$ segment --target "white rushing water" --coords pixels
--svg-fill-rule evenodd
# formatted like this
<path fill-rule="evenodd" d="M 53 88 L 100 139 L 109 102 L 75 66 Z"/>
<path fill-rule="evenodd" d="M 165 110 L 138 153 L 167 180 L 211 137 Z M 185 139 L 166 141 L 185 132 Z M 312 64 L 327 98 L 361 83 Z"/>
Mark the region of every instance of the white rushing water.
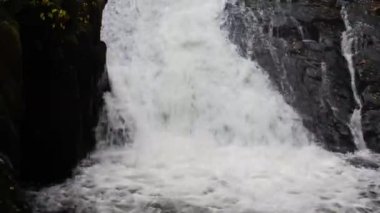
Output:
<path fill-rule="evenodd" d="M 349 124 L 354 141 L 356 145 L 359 150 L 366 150 L 366 144 L 364 140 L 361 121 L 362 123 L 361 113 L 363 106 L 359 94 L 357 90 L 356 81 L 356 73 L 353 60 L 354 53 L 353 49 L 353 45 L 356 39 L 353 33 L 353 29 L 348 18 L 348 14 L 347 9 L 343 6 L 341 11 L 343 20 L 344 20 L 346 31 L 343 32 L 342 39 L 342 51 L 347 63 L 351 78 L 351 86 L 353 94 L 354 99 L 357 106 L 354 110 L 350 120 L 350 124 Z"/>
<path fill-rule="evenodd" d="M 36 197 L 42 211 L 55 211 L 66 209 L 77 212 L 121 213 L 125 212 L 140 213 L 178 212 L 189 213 L 213 212 L 228 213 L 241 213 L 266 212 L 271 213 L 340 212 L 359 212 L 360 208 L 374 208 L 372 201 L 366 194 L 369 186 L 374 192 L 378 186 L 370 185 L 378 173 L 372 170 L 354 168 L 339 156 L 317 147 L 300 122 L 299 116 L 284 101 L 280 94 L 273 90 L 266 75 L 256 64 L 239 56 L 235 47 L 226 39 L 225 32 L 219 28 L 223 22 L 224 0 L 109 0 L 104 16 L 103 38 L 108 46 L 108 67 L 114 95 L 107 96 L 107 103 L 111 114 L 116 112 L 120 114 L 133 134 L 133 146 L 100 148 L 91 157 L 91 164 L 79 168 L 76 176 L 65 183 L 42 190 Z"/>

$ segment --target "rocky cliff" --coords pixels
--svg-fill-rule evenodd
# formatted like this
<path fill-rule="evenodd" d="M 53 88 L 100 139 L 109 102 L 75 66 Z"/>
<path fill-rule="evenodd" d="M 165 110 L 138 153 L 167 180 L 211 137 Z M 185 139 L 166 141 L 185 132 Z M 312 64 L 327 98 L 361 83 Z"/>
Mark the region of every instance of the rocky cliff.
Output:
<path fill-rule="evenodd" d="M 100 39 L 101 18 L 103 8 L 106 2 L 102 0 L 67 0 L 63 1 L 55 0 L 8 0 L 0 2 L 0 150 L 2 161 L 9 162 L 11 169 L 0 168 L 0 212 L 10 212 L 22 209 L 18 203 L 22 195 L 11 198 L 7 193 L 8 189 L 17 190 L 17 194 L 21 194 L 13 177 L 26 183 L 38 184 L 46 184 L 59 181 L 68 177 L 79 160 L 86 156 L 95 144 L 94 131 L 102 105 L 102 97 L 103 91 L 108 89 L 108 81 L 105 69 L 105 60 L 106 46 Z"/>
<path fill-rule="evenodd" d="M 379 126 L 380 116 L 380 103 L 378 99 L 380 88 L 379 84 L 380 68 L 379 58 L 380 50 L 379 36 L 380 30 L 379 1 L 339 1 L 333 0 L 317 1 L 313 0 L 297 1 L 279 1 L 243 0 L 227 6 L 228 14 L 226 24 L 229 29 L 231 40 L 239 46 L 242 55 L 257 61 L 267 72 L 275 87 L 282 92 L 287 102 L 291 104 L 301 114 L 305 126 L 314 133 L 320 143 L 330 150 L 342 152 L 350 152 L 355 150 L 356 146 L 353 139 L 353 132 L 350 128 L 350 123 L 353 112 L 359 107 L 354 98 L 348 62 L 342 51 L 342 34 L 347 30 L 342 12 L 343 6 L 348 15 L 348 22 L 353 29 L 349 32 L 354 41 L 352 47 L 354 53 L 353 62 L 356 78 L 356 84 L 362 105 L 361 120 L 365 140 L 368 147 L 376 152 L 380 152 L 380 130 Z"/>

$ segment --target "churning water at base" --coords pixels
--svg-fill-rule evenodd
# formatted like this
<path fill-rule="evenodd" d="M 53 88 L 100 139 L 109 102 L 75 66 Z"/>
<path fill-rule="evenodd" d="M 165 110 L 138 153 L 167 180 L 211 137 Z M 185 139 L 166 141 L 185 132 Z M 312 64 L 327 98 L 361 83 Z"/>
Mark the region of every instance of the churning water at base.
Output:
<path fill-rule="evenodd" d="M 124 124 L 113 128 L 129 128 L 133 144 L 122 147 L 114 146 L 100 148 L 79 168 L 75 177 L 63 184 L 44 189 L 37 194 L 38 209 L 42 212 L 56 212 L 61 211 L 95 213 L 153 213 L 168 212 L 198 213 L 205 212 L 238 213 L 266 212 L 270 213 L 341 212 L 362 212 L 367 209 L 376 211 L 377 193 L 379 187 L 374 182 L 379 175 L 376 171 L 355 168 L 346 163 L 343 157 L 326 151 L 313 144 L 312 139 L 302 126 L 297 115 L 271 87 L 268 78 L 256 64 L 241 57 L 220 28 L 223 22 L 224 0 L 109 0 L 105 10 L 103 37 L 108 45 L 108 67 L 114 94 L 107 96 L 108 107 L 110 119 L 122 116 L 123 123 L 111 119 L 111 124 Z"/>

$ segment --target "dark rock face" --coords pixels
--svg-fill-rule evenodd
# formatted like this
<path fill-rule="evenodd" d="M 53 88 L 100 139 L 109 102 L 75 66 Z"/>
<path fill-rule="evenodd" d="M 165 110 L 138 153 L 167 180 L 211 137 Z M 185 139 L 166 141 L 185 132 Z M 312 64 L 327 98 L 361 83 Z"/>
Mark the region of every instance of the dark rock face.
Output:
<path fill-rule="evenodd" d="M 17 26 L 9 15 L 0 9 L 0 212 L 9 213 L 14 213 L 18 212 L 25 213 L 30 212 L 25 200 L 23 192 L 18 186 L 14 178 L 15 173 L 11 167 L 11 161 L 15 164 L 19 164 L 21 159 L 20 138 L 20 129 L 22 118 L 22 110 L 23 106 L 22 95 L 22 68 L 21 64 L 22 58 L 22 51 L 20 37 Z M 10 156 L 10 159 L 5 156 Z"/>
<path fill-rule="evenodd" d="M 108 85 L 99 85 L 103 82 L 107 82 L 105 72 L 105 59 L 106 47 L 104 43 L 100 41 L 101 11 L 103 7 L 93 8 L 89 12 L 91 19 L 84 29 L 79 29 L 75 32 L 58 32 L 40 20 L 39 9 L 26 9 L 19 14 L 21 40 L 23 47 L 25 114 L 23 121 L 21 144 L 23 160 L 21 167 L 21 175 L 23 179 L 39 182 L 49 182 L 58 180 L 69 176 L 72 169 L 77 165 L 78 159 L 82 159 L 93 147 L 95 143 L 94 129 L 98 121 L 98 115 L 101 109 L 103 91 Z"/>
<path fill-rule="evenodd" d="M 25 196 L 21 188 L 19 187 L 12 174 L 14 173 L 12 170 L 11 166 L 7 163 L 5 159 L 0 158 L 0 212 L 9 213 L 27 213 L 31 212 L 29 207 L 25 200 Z"/>
<path fill-rule="evenodd" d="M 3 18 L 0 17 L 0 141 L 1 139 L 0 148 L 0 152 L 10 156 L 14 164 L 18 164 L 20 159 L 20 130 L 22 115 L 23 104 L 22 97 L 22 68 L 21 64 L 22 58 L 22 54 L 21 43 L 19 33 L 16 27 L 7 16 Z"/>
<path fill-rule="evenodd" d="M 0 182 L 0 212 L 28 212 L 22 192 L 17 185 L 17 181 L 39 185 L 44 185 L 62 180 L 70 176 L 73 168 L 91 151 L 95 144 L 95 137 L 94 130 L 98 122 L 99 116 L 103 103 L 103 92 L 109 89 L 105 65 L 106 46 L 100 39 L 101 17 L 106 1 L 102 0 L 33 1 L 19 0 L 0 1 Z M 9 159 L 9 165 L 2 159 Z"/>
<path fill-rule="evenodd" d="M 336 0 L 316 1 L 295 1 L 283 3 L 257 0 L 242 0 L 234 5 L 230 4 L 226 8 L 228 15 L 226 24 L 230 32 L 230 38 L 241 49 L 241 54 L 258 62 L 268 73 L 275 86 L 284 96 L 287 102 L 293 106 L 302 116 L 304 124 L 328 150 L 343 152 L 350 152 L 356 149 L 349 126 L 351 115 L 356 106 L 351 86 L 351 79 L 346 60 L 343 56 L 341 48 L 341 36 L 346 29 L 341 13 L 341 6 Z M 376 150 L 371 144 L 374 137 L 380 137 L 380 132 L 374 116 L 367 116 L 369 110 L 363 110 L 363 122 L 365 137 L 369 147 Z M 373 5 L 363 4 L 359 7 L 351 3 L 357 14 L 355 15 L 349 10 L 350 17 L 361 22 L 368 24 L 380 23 L 377 17 L 366 11 L 373 10 Z M 374 49 L 374 39 L 371 39 L 371 49 L 368 44 L 359 54 L 366 54 L 368 58 L 375 58 L 379 61 L 379 51 Z M 373 61 L 366 63 L 362 67 L 367 67 L 372 64 L 372 73 L 379 71 L 380 66 Z M 361 89 L 363 98 L 367 92 L 373 94 L 372 90 Z M 359 67 L 355 67 L 358 73 L 368 73 L 368 71 L 361 71 Z M 371 32 L 365 38 L 371 38 L 376 35 Z M 356 65 L 363 60 L 355 57 Z M 364 103 L 366 109 L 369 102 L 364 98 Z M 358 85 L 362 85 L 362 76 Z M 372 104 L 374 99 L 368 98 Z M 379 28 L 373 28 L 380 32 Z"/>

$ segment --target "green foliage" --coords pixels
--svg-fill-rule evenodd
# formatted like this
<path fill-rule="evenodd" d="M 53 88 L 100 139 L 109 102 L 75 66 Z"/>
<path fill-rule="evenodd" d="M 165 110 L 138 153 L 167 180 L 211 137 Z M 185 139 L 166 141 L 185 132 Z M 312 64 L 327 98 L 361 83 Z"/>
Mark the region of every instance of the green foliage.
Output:
<path fill-rule="evenodd" d="M 91 11 L 98 6 L 97 0 L 80 0 L 70 1 L 46 0 L 30 0 L 30 4 L 36 9 L 38 10 L 40 20 L 51 27 L 54 31 L 63 31 L 69 28 L 76 31 L 78 30 L 82 30 L 88 27 L 91 19 Z M 66 3 L 70 2 L 71 4 Z"/>

